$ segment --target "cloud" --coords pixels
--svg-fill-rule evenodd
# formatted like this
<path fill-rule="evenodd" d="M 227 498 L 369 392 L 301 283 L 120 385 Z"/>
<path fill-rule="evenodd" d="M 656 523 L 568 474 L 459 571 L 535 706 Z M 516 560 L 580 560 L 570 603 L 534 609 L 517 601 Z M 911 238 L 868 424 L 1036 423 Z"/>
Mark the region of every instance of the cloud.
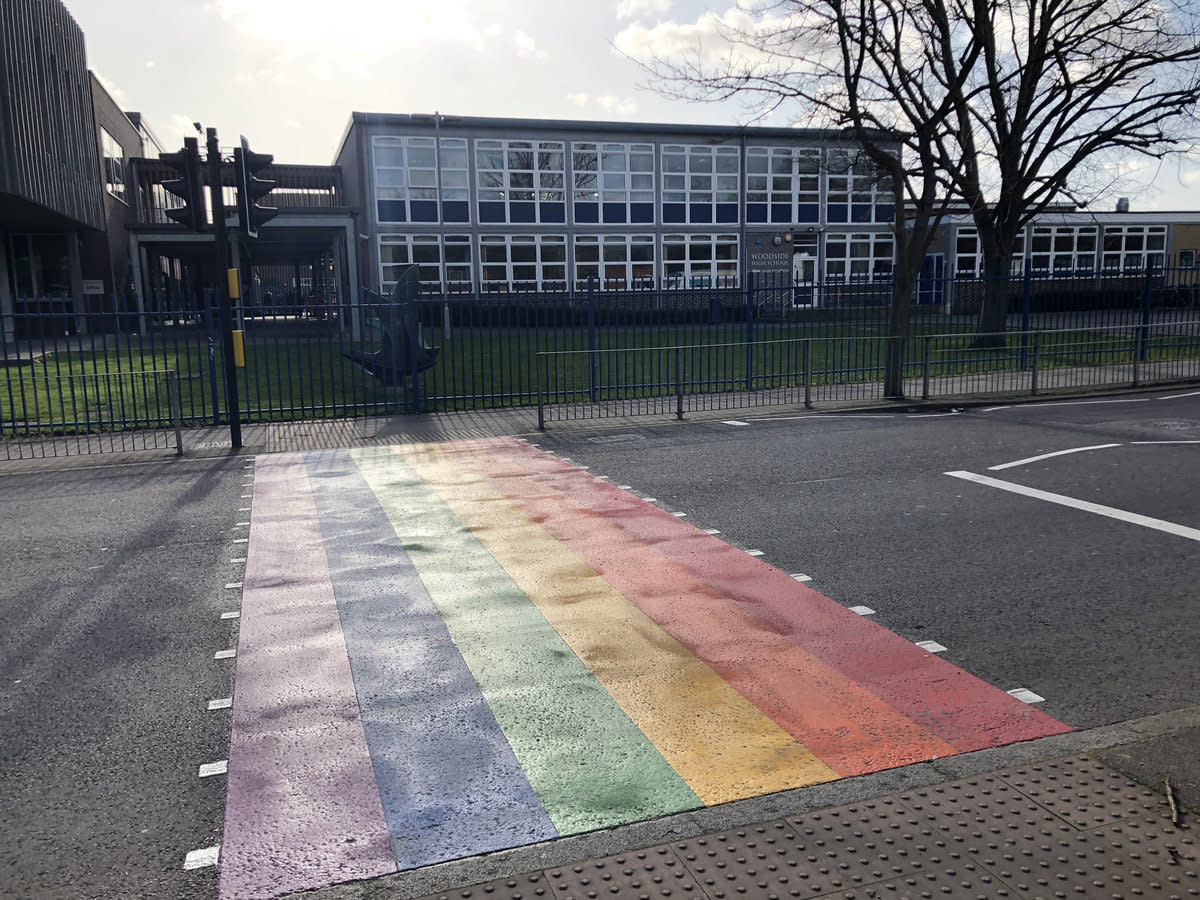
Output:
<path fill-rule="evenodd" d="M 607 114 L 627 118 L 635 116 L 639 107 L 633 99 L 609 94 L 594 96 L 585 92 L 573 92 L 567 94 L 566 100 L 574 105 L 583 108 L 598 108 Z"/>
<path fill-rule="evenodd" d="M 741 8 L 733 7 L 723 13 L 705 12 L 694 22 L 665 21 L 648 28 L 640 23 L 630 24 L 616 35 L 613 42 L 615 52 L 637 60 L 678 60 L 687 59 L 710 63 L 733 59 L 745 62 L 763 54 L 742 43 L 734 46 L 726 36 L 730 31 L 746 35 L 774 33 L 786 27 L 790 17 L 765 14 L 754 15 Z"/>
<path fill-rule="evenodd" d="M 516 48 L 517 55 L 522 57 L 543 58 L 547 57 L 547 52 L 543 50 L 539 50 L 537 46 L 534 38 L 523 31 L 518 30 L 512 34 L 513 42 Z"/>
<path fill-rule="evenodd" d="M 577 106 L 583 107 L 587 106 L 590 100 L 590 95 L 584 92 L 567 93 L 567 100 L 571 103 Z"/>
<path fill-rule="evenodd" d="M 616 15 L 618 19 L 628 19 L 637 18 L 644 15 L 660 15 L 666 13 L 671 5 L 671 0 L 619 0 L 616 9 Z"/>

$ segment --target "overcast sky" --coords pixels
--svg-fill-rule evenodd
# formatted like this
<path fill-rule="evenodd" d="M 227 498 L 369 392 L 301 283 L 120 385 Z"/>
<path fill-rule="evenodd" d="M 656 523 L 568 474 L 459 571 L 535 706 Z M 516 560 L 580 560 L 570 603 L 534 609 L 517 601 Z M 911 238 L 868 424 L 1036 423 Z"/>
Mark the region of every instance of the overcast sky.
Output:
<path fill-rule="evenodd" d="M 85 34 L 88 63 L 124 110 L 141 112 L 169 150 L 179 147 L 195 121 L 217 128 L 223 146 L 233 146 L 243 133 L 256 151 L 274 154 L 278 162 L 331 164 L 353 111 L 710 124 L 738 124 L 750 119 L 742 106 L 674 102 L 641 87 L 646 77 L 613 47 L 661 51 L 711 35 L 716 17 L 732 14 L 730 0 L 319 0 L 63 0 Z M 1142 167 L 1119 193 L 1130 196 L 1132 209 L 1200 210 L 1200 157 L 1188 163 Z M 779 114 L 762 124 L 789 125 L 788 115 Z M 1099 201 L 1095 208 L 1112 209 L 1117 196 Z"/>

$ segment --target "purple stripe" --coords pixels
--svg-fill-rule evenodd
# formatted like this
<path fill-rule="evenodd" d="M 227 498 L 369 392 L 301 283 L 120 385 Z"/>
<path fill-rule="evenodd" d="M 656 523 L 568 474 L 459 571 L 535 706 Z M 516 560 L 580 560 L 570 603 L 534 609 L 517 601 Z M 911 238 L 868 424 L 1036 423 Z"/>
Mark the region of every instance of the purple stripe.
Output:
<path fill-rule="evenodd" d="M 225 824 L 220 854 L 220 898 L 241 898 L 273 896 L 392 873 L 397 869 L 368 751 L 313 499 L 301 459 L 290 454 L 256 461 L 254 495 L 237 656 Z"/>

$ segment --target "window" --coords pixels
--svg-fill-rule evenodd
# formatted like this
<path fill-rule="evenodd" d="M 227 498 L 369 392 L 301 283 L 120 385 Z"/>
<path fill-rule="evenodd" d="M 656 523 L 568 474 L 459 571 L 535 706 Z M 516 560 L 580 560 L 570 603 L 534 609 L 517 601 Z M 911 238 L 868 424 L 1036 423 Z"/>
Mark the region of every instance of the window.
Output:
<path fill-rule="evenodd" d="M 483 291 L 561 291 L 566 289 L 566 238 L 560 235 L 482 235 L 480 239 L 480 255 Z"/>
<path fill-rule="evenodd" d="M 826 243 L 826 276 L 829 281 L 850 281 L 857 282 L 889 279 L 892 273 L 894 257 L 892 235 L 884 233 L 864 233 L 860 234 L 833 234 L 828 237 Z"/>
<path fill-rule="evenodd" d="M 701 145 L 663 145 L 662 153 L 662 223 L 668 224 L 736 224 L 739 220 L 740 161 L 738 148 Z"/>
<path fill-rule="evenodd" d="M 983 254 L 977 228 L 972 226 L 958 228 L 955 249 L 955 278 L 975 278 L 982 277 L 984 272 Z M 1024 248 L 1024 234 L 1019 234 L 1015 241 L 1013 258 L 1011 264 L 1011 274 L 1020 275 L 1023 270 Z"/>
<path fill-rule="evenodd" d="M 820 150 L 815 148 L 751 147 L 747 149 L 746 203 L 746 220 L 752 223 L 820 222 Z"/>
<path fill-rule="evenodd" d="M 1103 231 L 1102 268 L 1106 271 L 1144 271 L 1149 267 L 1162 267 L 1165 260 L 1166 226 L 1145 226 L 1127 225 L 1123 226 L 1106 226 Z"/>
<path fill-rule="evenodd" d="M 1081 226 L 1033 226 L 1030 238 L 1029 266 L 1032 273 L 1062 273 L 1091 272 L 1096 268 L 1097 230 L 1095 225 Z"/>
<path fill-rule="evenodd" d="M 380 240 L 381 282 L 384 295 L 389 294 L 405 267 L 414 263 L 420 266 L 420 292 L 441 293 L 441 250 L 438 237 L 430 235 L 381 235 Z"/>
<path fill-rule="evenodd" d="M 478 185 L 478 211 L 480 224 L 565 224 L 565 160 L 563 142 L 477 140 L 475 154 Z"/>
<path fill-rule="evenodd" d="M 448 235 L 441 239 L 434 235 L 383 235 L 380 239 L 381 283 L 385 294 L 389 293 L 405 267 L 414 263 L 420 266 L 420 289 L 423 294 L 440 294 L 444 292 L 462 292 L 470 289 L 472 282 L 470 237 L 463 235 Z"/>
<path fill-rule="evenodd" d="M 1189 269 L 1196 268 L 1196 250 L 1190 249 L 1179 251 L 1178 258 L 1178 268 Z"/>
<path fill-rule="evenodd" d="M 466 223 L 470 221 L 469 201 L 468 152 L 466 139 L 456 138 L 441 138 L 438 144 L 438 160 L 440 179 L 439 185 L 441 204 L 442 221 L 449 223 Z"/>
<path fill-rule="evenodd" d="M 576 237 L 574 246 L 575 262 L 575 282 L 577 288 L 586 288 L 590 277 L 602 289 L 620 289 L 634 287 L 652 287 L 654 283 L 655 269 L 654 237 L 650 235 L 584 235 Z"/>
<path fill-rule="evenodd" d="M 663 274 L 665 287 L 705 287 L 729 284 L 736 281 L 738 274 L 738 240 L 735 234 L 668 234 L 663 237 Z"/>
<path fill-rule="evenodd" d="M 894 210 L 890 179 L 882 173 L 862 154 L 848 150 L 833 150 L 829 152 L 827 211 L 828 221 L 832 223 L 885 223 L 893 221 Z"/>
<path fill-rule="evenodd" d="M 109 132 L 101 128 L 103 164 L 103 174 L 106 190 L 113 196 L 124 203 L 126 199 L 126 188 L 125 165 L 123 148 Z"/>
<path fill-rule="evenodd" d="M 575 143 L 572 147 L 573 210 L 576 224 L 649 224 L 654 222 L 654 196 L 655 190 L 653 146 L 649 144 L 593 143 Z"/>
<path fill-rule="evenodd" d="M 381 222 L 438 222 L 436 163 L 436 152 L 433 138 L 415 137 L 375 137 L 373 144 L 377 219 Z"/>

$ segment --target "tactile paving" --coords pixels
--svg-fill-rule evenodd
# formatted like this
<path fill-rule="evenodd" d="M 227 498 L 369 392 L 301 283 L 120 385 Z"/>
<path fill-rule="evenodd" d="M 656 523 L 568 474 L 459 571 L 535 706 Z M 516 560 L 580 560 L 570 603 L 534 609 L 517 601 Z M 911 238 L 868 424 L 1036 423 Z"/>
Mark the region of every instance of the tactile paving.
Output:
<path fill-rule="evenodd" d="M 1142 817 L 1157 813 L 1166 815 L 1167 806 L 1163 797 L 1139 786 L 1117 772 L 1088 757 L 1078 757 L 1016 768 L 997 773 L 998 777 L 1039 804 L 1079 828 L 1094 828 L 1132 817 Z"/>
<path fill-rule="evenodd" d="M 544 874 L 553 888 L 555 900 L 593 900 L 612 897 L 634 900 L 651 900 L 655 898 L 683 898 L 701 896 L 695 881 L 669 847 L 661 846 L 546 870 Z"/>
<path fill-rule="evenodd" d="M 536 900 L 536 898 L 554 898 L 548 881 L 542 871 L 508 877 L 428 895 L 420 900 Z"/>
<path fill-rule="evenodd" d="M 1164 798 L 1083 757 L 1011 769 L 761 824 L 434 895 L 425 900 L 595 900 L 599 898 L 729 900 L 733 898 L 799 898 L 855 900 L 870 898 L 1101 898 L 1200 898 L 1200 837 L 1190 826 L 1171 823 Z"/>

